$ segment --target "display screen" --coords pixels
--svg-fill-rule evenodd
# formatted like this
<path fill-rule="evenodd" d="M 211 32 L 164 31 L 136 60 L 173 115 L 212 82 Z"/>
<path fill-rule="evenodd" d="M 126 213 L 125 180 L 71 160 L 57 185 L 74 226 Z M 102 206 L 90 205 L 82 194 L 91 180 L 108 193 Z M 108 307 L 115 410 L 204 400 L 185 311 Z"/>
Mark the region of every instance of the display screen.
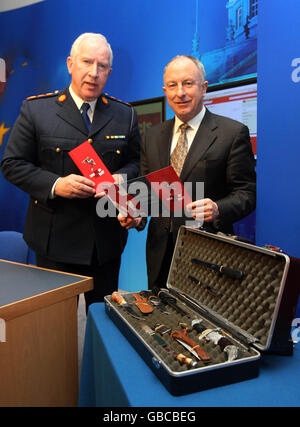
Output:
<path fill-rule="evenodd" d="M 256 78 L 252 78 L 222 85 L 213 85 L 208 87 L 207 93 L 203 104 L 213 113 L 229 117 L 245 124 L 249 128 L 253 152 L 256 158 L 257 154 L 257 83 Z"/>

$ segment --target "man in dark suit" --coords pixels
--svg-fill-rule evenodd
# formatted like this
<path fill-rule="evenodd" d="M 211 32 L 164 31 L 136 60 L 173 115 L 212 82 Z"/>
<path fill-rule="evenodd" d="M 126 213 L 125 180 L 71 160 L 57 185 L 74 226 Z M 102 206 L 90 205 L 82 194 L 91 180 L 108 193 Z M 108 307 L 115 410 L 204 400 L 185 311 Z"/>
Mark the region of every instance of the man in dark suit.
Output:
<path fill-rule="evenodd" d="M 183 182 L 192 184 L 192 202 L 187 207 L 187 211 L 195 220 L 199 220 L 207 231 L 233 233 L 233 223 L 248 215 L 256 206 L 256 186 L 255 165 L 250 142 L 249 131 L 243 124 L 225 117 L 213 114 L 203 106 L 203 100 L 206 93 L 208 83 L 205 79 L 204 67 L 200 61 L 190 56 L 182 55 L 175 58 L 166 66 L 164 76 L 164 90 L 169 104 L 175 114 L 175 118 L 149 129 L 142 144 L 141 159 L 141 176 L 172 164 Z M 146 253 L 147 259 L 148 282 L 150 289 L 154 286 L 162 287 L 166 285 L 169 268 L 179 227 L 186 224 L 186 216 L 172 218 L 160 217 L 151 218 L 148 230 Z M 120 224 L 127 229 L 134 227 L 142 228 L 141 218 L 132 219 L 119 216 Z M 204 183 L 204 198 L 196 195 L 196 185 L 199 181 Z"/>
<path fill-rule="evenodd" d="M 103 301 L 103 297 L 117 289 L 121 254 L 127 241 L 127 231 L 121 228 L 119 223 L 115 217 L 100 218 L 96 213 L 96 204 L 102 194 L 96 194 L 94 182 L 82 176 L 68 154 L 73 149 L 89 138 L 92 146 L 118 182 L 122 181 L 122 175 L 126 174 L 128 179 L 136 177 L 139 170 L 140 137 L 136 114 L 132 107 L 101 93 L 111 72 L 112 58 L 112 49 L 103 35 L 91 33 L 85 33 L 76 39 L 67 60 L 68 71 L 72 77 L 71 86 L 59 92 L 30 98 L 23 102 L 21 112 L 14 126 L 3 157 L 2 170 L 4 177 L 31 195 L 24 231 L 24 239 L 36 253 L 38 266 L 91 276 L 94 278 L 94 290 L 86 293 L 86 307 L 97 301 Z"/>

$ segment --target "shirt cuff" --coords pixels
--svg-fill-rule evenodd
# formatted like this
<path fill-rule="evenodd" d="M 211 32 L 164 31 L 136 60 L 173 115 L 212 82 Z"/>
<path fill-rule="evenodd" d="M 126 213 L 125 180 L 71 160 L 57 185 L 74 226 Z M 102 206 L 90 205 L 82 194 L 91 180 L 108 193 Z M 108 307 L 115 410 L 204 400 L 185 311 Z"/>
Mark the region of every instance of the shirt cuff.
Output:
<path fill-rule="evenodd" d="M 57 183 L 60 178 L 58 178 L 54 183 L 52 187 L 51 191 L 49 195 L 49 199 L 54 199 L 56 197 L 55 194 L 55 187 Z"/>

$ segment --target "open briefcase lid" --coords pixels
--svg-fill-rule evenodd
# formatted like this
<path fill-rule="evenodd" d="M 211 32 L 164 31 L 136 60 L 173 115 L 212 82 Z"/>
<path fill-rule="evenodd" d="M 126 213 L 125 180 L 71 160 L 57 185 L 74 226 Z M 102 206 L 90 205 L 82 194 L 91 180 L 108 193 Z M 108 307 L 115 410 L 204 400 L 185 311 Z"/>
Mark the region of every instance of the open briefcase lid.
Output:
<path fill-rule="evenodd" d="M 297 302 L 298 290 L 294 283 L 287 283 L 290 264 L 290 259 L 287 255 L 234 240 L 229 237 L 221 236 L 182 226 L 179 231 L 168 278 L 167 286 L 170 291 L 201 314 L 218 324 L 234 336 L 262 351 L 272 351 L 272 345 L 275 351 L 283 354 L 291 352 L 290 330 Z"/>

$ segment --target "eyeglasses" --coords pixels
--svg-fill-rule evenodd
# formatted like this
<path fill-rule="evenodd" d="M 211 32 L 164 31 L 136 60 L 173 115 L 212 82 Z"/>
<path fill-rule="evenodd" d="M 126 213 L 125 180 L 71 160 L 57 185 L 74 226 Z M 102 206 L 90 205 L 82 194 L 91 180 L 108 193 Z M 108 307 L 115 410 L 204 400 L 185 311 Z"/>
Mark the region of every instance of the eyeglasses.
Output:
<path fill-rule="evenodd" d="M 180 85 L 186 90 L 193 88 L 193 87 L 199 83 L 201 83 L 201 87 L 202 85 L 201 81 L 197 80 L 187 80 L 182 82 L 178 82 L 172 81 L 167 83 L 165 86 L 169 91 L 176 91 Z"/>

